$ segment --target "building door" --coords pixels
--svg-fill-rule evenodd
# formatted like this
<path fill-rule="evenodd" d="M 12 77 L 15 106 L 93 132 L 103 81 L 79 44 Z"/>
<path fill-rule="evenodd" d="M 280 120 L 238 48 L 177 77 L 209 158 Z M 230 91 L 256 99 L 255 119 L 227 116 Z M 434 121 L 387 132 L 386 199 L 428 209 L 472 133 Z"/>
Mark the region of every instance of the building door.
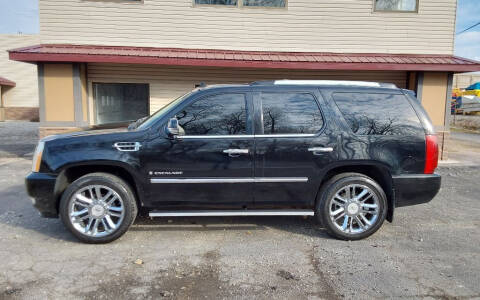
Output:
<path fill-rule="evenodd" d="M 236 93 L 231 92 L 201 96 L 178 108 L 166 118 L 177 118 L 179 125 L 184 129 L 184 134 L 175 138 L 169 138 L 160 131 L 156 137 L 152 137 L 150 141 L 143 150 L 145 169 L 149 183 L 147 198 L 150 206 L 155 208 L 180 206 L 184 207 L 221 208 L 240 208 L 253 203 L 253 163 L 254 141 L 250 113 L 251 101 L 247 100 L 247 94 L 242 92 Z"/>
<path fill-rule="evenodd" d="M 93 83 L 93 90 L 95 102 L 95 124 L 105 124 L 130 122 L 149 115 L 149 84 L 116 83 Z"/>
<path fill-rule="evenodd" d="M 318 91 L 303 91 L 263 92 L 254 94 L 254 104 L 256 113 L 255 140 L 255 170 L 254 201 L 256 206 L 263 207 L 279 207 L 283 206 L 303 208 L 311 207 L 314 202 L 325 167 L 336 160 L 337 144 L 337 134 L 328 127 L 332 125 L 326 122 L 319 105 L 320 96 Z"/>

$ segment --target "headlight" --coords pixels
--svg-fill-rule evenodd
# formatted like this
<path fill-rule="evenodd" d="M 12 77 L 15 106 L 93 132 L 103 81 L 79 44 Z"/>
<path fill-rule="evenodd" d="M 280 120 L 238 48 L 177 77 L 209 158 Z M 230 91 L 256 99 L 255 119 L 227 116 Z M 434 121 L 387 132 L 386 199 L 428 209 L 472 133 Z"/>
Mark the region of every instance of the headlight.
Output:
<path fill-rule="evenodd" d="M 37 146 L 36 149 L 35 153 L 33 157 L 32 166 L 32 172 L 39 172 L 42 159 L 42 156 L 44 148 L 44 142 L 40 141 Z"/>

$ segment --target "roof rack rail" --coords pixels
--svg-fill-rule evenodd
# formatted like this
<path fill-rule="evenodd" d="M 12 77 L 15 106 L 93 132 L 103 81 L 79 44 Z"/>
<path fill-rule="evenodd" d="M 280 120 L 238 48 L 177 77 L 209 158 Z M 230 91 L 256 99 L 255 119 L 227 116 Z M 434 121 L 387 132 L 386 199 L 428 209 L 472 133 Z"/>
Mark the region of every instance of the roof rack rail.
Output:
<path fill-rule="evenodd" d="M 328 86 L 334 85 L 349 86 L 368 87 L 387 88 L 397 88 L 396 84 L 390 83 L 371 82 L 365 81 L 357 81 L 335 80 L 291 80 L 283 79 L 285 80 L 257 81 L 250 84 L 253 85 L 305 85 Z"/>

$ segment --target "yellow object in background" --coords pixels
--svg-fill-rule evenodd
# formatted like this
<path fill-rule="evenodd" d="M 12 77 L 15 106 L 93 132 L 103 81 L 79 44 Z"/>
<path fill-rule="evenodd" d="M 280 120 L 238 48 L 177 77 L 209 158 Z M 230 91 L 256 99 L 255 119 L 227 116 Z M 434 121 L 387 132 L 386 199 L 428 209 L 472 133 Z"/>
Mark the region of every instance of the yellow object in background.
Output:
<path fill-rule="evenodd" d="M 480 90 L 476 89 L 474 90 L 467 90 L 462 93 L 464 95 L 473 95 L 479 97 L 480 97 Z"/>
<path fill-rule="evenodd" d="M 463 93 L 461 89 L 459 88 L 454 88 L 452 91 L 452 97 L 454 98 L 462 96 Z"/>

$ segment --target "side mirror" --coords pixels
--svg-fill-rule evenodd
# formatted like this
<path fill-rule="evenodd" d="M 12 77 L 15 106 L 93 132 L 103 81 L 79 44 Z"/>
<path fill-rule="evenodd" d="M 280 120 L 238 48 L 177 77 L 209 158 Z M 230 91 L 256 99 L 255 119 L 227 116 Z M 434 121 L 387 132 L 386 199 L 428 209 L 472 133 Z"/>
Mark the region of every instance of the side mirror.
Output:
<path fill-rule="evenodd" d="M 177 118 L 175 117 L 173 118 L 171 118 L 168 122 L 166 129 L 167 134 L 171 137 L 182 136 L 180 135 L 185 135 L 184 129 L 180 126 Z"/>

